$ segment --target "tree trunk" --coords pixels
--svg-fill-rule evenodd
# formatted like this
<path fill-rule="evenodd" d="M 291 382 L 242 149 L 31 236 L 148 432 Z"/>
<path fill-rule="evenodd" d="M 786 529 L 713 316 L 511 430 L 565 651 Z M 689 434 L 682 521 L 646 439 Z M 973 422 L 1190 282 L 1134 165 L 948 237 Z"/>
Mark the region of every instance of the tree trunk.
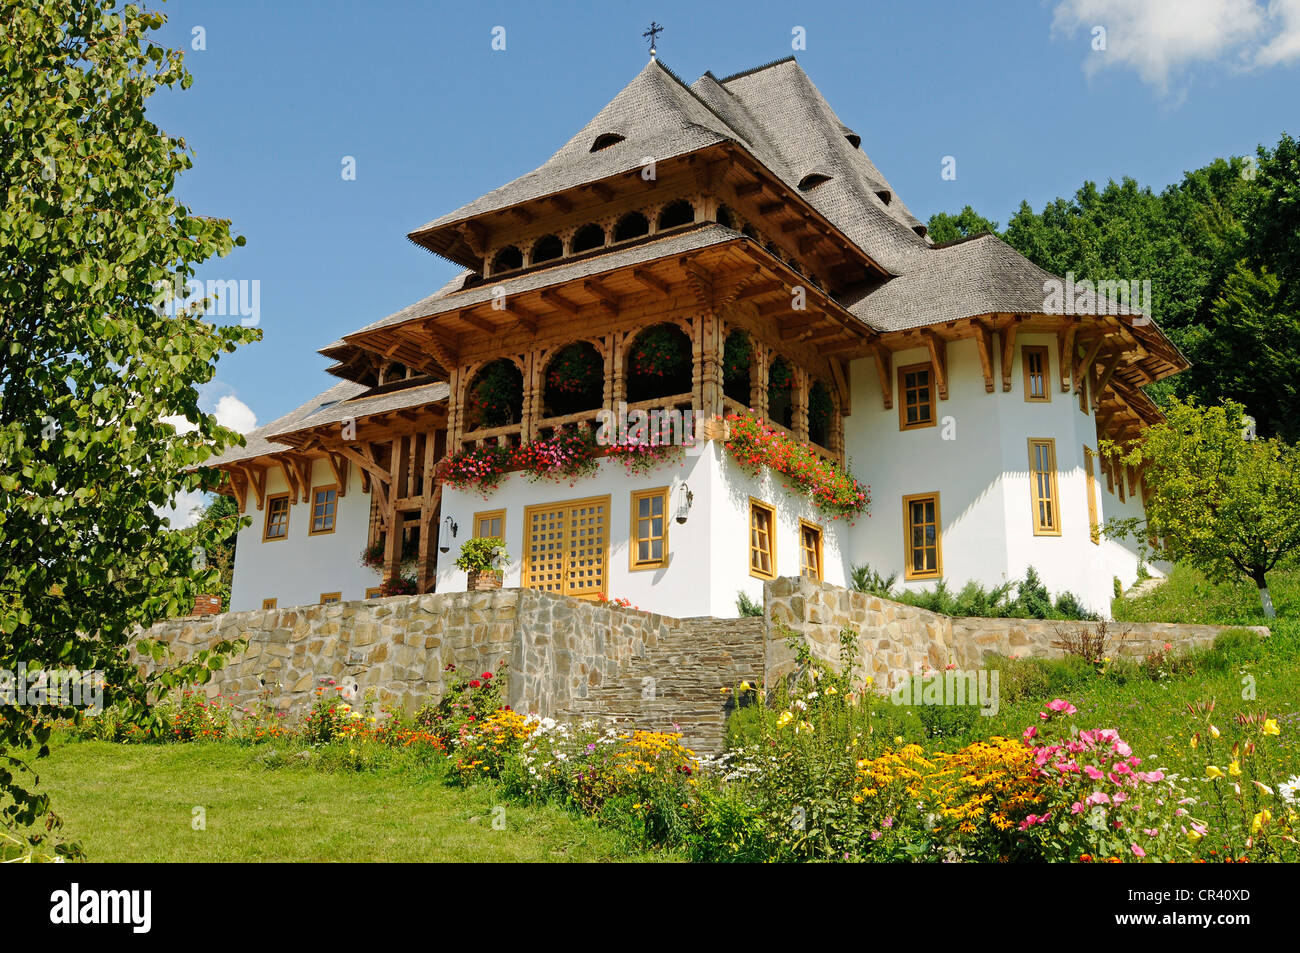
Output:
<path fill-rule="evenodd" d="M 1261 603 L 1266 619 L 1272 619 L 1276 618 L 1276 614 L 1267 583 L 1265 573 L 1260 572 L 1255 575 L 1254 580 L 1257 586 Z"/>

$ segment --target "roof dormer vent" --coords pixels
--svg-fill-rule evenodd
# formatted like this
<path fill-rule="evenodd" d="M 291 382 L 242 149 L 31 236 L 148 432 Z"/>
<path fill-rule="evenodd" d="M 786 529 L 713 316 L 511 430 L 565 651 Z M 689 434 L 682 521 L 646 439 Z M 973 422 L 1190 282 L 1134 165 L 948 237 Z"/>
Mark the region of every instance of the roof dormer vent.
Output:
<path fill-rule="evenodd" d="M 798 188 L 802 191 L 809 191 L 830 180 L 831 176 L 821 173 L 812 173 L 803 177 L 798 184 Z"/>
<path fill-rule="evenodd" d="M 892 193 L 886 189 L 875 190 L 875 194 L 887 207 L 890 203 L 892 198 Z"/>
<path fill-rule="evenodd" d="M 597 152 L 613 146 L 625 140 L 624 136 L 617 134 L 609 133 L 605 133 L 596 138 L 590 148 L 591 153 Z"/>
<path fill-rule="evenodd" d="M 855 133 L 850 132 L 845 134 L 845 138 L 854 149 L 860 149 L 861 141 L 861 137 Z"/>

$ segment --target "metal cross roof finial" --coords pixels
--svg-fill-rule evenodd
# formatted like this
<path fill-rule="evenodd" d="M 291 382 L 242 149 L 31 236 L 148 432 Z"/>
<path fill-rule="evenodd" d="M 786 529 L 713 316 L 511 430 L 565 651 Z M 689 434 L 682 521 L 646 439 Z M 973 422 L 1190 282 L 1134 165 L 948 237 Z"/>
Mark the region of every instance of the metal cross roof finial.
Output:
<path fill-rule="evenodd" d="M 656 40 L 659 33 L 663 32 L 664 28 L 652 20 L 649 28 L 642 33 L 643 38 L 648 37 L 650 41 L 650 55 L 653 60 L 656 56 Z"/>

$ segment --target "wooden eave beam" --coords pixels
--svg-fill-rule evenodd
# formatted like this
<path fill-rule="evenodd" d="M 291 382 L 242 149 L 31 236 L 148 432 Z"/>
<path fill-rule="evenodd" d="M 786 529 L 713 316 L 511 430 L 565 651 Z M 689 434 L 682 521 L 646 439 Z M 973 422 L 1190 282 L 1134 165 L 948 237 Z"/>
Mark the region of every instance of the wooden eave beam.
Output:
<path fill-rule="evenodd" d="M 633 268 L 632 273 L 633 279 L 643 286 L 664 296 L 669 296 L 671 292 L 669 284 L 649 270 L 644 268 Z"/>
<path fill-rule="evenodd" d="M 1018 321 L 1014 317 L 1000 328 L 1000 332 L 1002 340 L 1001 369 L 1001 380 L 1003 392 L 1009 392 L 1011 388 L 1011 383 L 1015 344 L 1018 328 Z"/>
<path fill-rule="evenodd" d="M 348 481 L 350 461 L 337 451 L 326 451 L 327 460 L 338 486 L 337 496 L 341 499 L 345 497 Z"/>
<path fill-rule="evenodd" d="M 1076 322 L 1072 321 L 1058 332 L 1058 364 L 1061 389 L 1063 393 L 1070 393 L 1073 381 L 1073 363 L 1076 357 L 1075 348 L 1075 343 L 1078 327 Z"/>
<path fill-rule="evenodd" d="M 605 286 L 595 279 L 588 279 L 583 282 L 583 289 L 593 296 L 597 302 L 610 317 L 617 318 L 620 308 L 618 297 Z"/>
<path fill-rule="evenodd" d="M 472 309 L 463 309 L 457 313 L 458 318 L 472 327 L 489 334 L 496 334 L 501 330 L 483 317 L 473 314 Z"/>
<path fill-rule="evenodd" d="M 1109 356 L 1097 381 L 1094 388 L 1093 399 L 1094 409 L 1100 406 L 1101 395 L 1110 382 L 1123 356 L 1123 351 L 1116 351 Z"/>
<path fill-rule="evenodd" d="M 1104 335 L 1098 335 L 1087 347 L 1085 355 L 1075 368 L 1073 382 L 1073 391 L 1077 393 L 1082 385 L 1084 375 L 1089 372 L 1105 339 Z"/>
<path fill-rule="evenodd" d="M 264 507 L 266 492 L 266 474 L 265 469 L 254 464 L 241 464 L 241 468 L 254 492 L 257 510 L 261 511 Z"/>
<path fill-rule="evenodd" d="M 832 379 L 839 396 L 840 404 L 840 412 L 842 416 L 849 416 L 851 412 L 851 392 L 848 381 L 848 374 L 843 363 L 838 358 L 830 358 L 828 362 L 830 367 Z"/>
<path fill-rule="evenodd" d="M 576 304 L 566 298 L 557 291 L 551 289 L 547 289 L 540 292 L 541 299 L 551 306 L 572 316 L 579 316 L 583 310 Z"/>
<path fill-rule="evenodd" d="M 935 374 L 938 395 L 941 400 L 948 400 L 947 361 L 947 342 L 932 331 L 926 331 L 923 335 L 930 354 L 932 366 Z"/>
<path fill-rule="evenodd" d="M 882 402 L 885 410 L 891 410 L 893 405 L 892 382 L 892 352 L 883 345 L 878 343 L 873 349 L 873 357 L 882 393 Z"/>
<path fill-rule="evenodd" d="M 985 387 L 987 393 L 994 393 L 995 387 L 993 365 L 993 356 L 991 332 L 987 325 L 978 321 L 972 323 Z"/>

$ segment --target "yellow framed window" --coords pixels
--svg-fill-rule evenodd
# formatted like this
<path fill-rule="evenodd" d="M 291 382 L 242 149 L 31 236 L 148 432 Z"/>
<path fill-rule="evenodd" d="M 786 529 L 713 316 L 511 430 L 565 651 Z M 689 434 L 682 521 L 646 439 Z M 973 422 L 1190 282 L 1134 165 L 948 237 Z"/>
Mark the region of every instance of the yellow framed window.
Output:
<path fill-rule="evenodd" d="M 772 506 L 750 498 L 750 544 L 749 567 L 751 575 L 767 579 L 775 578 L 776 573 L 775 532 L 776 514 Z"/>
<path fill-rule="evenodd" d="M 1031 402 L 1051 402 L 1049 381 L 1050 365 L 1048 348 L 1044 346 L 1023 346 L 1022 351 L 1022 362 L 1024 373 L 1024 384 L 1025 400 Z"/>
<path fill-rule="evenodd" d="M 277 605 L 278 601 L 277 598 L 266 598 L 262 600 L 262 610 L 272 610 L 277 609 Z"/>
<path fill-rule="evenodd" d="M 370 587 L 365 590 L 365 600 L 382 597 L 383 593 L 382 587 Z"/>
<path fill-rule="evenodd" d="M 504 531 L 505 509 L 474 513 L 474 538 L 497 538 L 505 541 Z"/>
<path fill-rule="evenodd" d="M 321 593 L 319 602 L 324 605 L 332 604 L 341 602 L 341 592 L 337 592 Z"/>
<path fill-rule="evenodd" d="M 287 538 L 289 522 L 290 506 L 289 494 L 285 493 L 268 497 L 266 504 L 266 513 L 263 540 L 267 541 Z"/>
<path fill-rule="evenodd" d="M 905 542 L 905 579 L 936 578 L 942 576 L 940 501 L 938 493 L 908 495 L 903 499 Z"/>
<path fill-rule="evenodd" d="M 1028 442 L 1034 535 L 1060 536 L 1057 472 L 1054 439 L 1030 438 Z"/>
<path fill-rule="evenodd" d="M 631 523 L 630 569 L 634 571 L 646 569 L 661 568 L 667 565 L 668 553 L 667 532 L 668 486 L 635 492 L 631 495 Z"/>
<path fill-rule="evenodd" d="M 1100 537 L 1097 502 L 1097 482 L 1095 474 L 1094 460 L 1096 453 L 1085 445 L 1083 449 L 1085 469 L 1085 480 L 1090 537 L 1094 544 L 1100 545 Z"/>
<path fill-rule="evenodd" d="M 337 485 L 329 485 L 314 488 L 312 492 L 312 522 L 308 535 L 318 535 L 332 533 L 335 528 L 338 500 L 338 490 Z"/>
<path fill-rule="evenodd" d="M 523 586 L 583 598 L 594 598 L 607 592 L 610 496 L 526 507 L 524 517 L 525 525 L 523 571 Z"/>
<path fill-rule="evenodd" d="M 823 580 L 823 565 L 822 530 L 820 526 L 800 520 L 800 529 L 801 576 L 818 580 Z"/>
<path fill-rule="evenodd" d="M 932 368 L 928 362 L 899 367 L 898 372 L 900 431 L 935 426 L 934 405 L 934 381 Z"/>

